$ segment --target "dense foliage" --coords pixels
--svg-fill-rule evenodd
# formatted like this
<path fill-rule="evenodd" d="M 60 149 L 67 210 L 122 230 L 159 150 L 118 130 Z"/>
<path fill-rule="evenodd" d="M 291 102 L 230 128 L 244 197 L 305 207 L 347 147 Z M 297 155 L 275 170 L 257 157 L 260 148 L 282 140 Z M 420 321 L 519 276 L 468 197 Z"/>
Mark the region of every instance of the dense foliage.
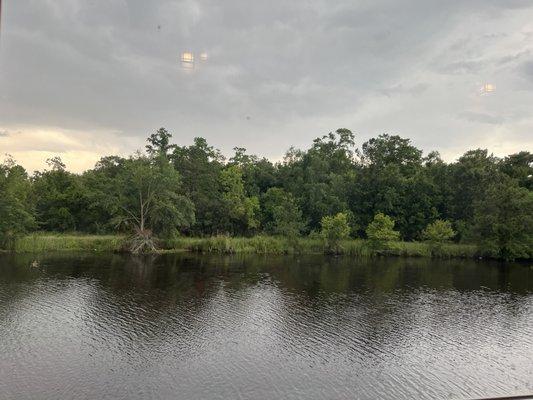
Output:
<path fill-rule="evenodd" d="M 439 219 L 429 224 L 426 228 L 422 233 L 422 238 L 430 242 L 436 243 L 440 243 L 448 241 L 452 239 L 456 234 L 452 228 L 452 224 L 448 221 L 441 220 Z"/>
<path fill-rule="evenodd" d="M 334 216 L 324 216 L 321 221 L 321 234 L 329 251 L 333 253 L 338 253 L 340 249 L 340 242 L 348 238 L 350 233 L 350 228 L 347 219 L 347 215 L 344 213 L 339 213 Z"/>
<path fill-rule="evenodd" d="M 396 240 L 441 242 L 450 241 L 479 244 L 481 252 L 489 256 L 508 259 L 533 257 L 533 154 L 525 151 L 500 159 L 481 149 L 468 151 L 455 162 L 446 164 L 435 151 L 425 155 L 407 139 L 385 134 L 369 140 L 356 149 L 355 134 L 344 128 L 317 138 L 307 150 L 289 149 L 282 161 L 277 163 L 249 154 L 242 148 L 235 148 L 235 154 L 227 160 L 203 138 L 196 138 L 191 146 L 172 145 L 172 135 L 162 128 L 149 136 L 145 153 L 138 153 L 128 158 L 113 156 L 102 158 L 94 168 L 81 174 L 70 173 L 58 157 L 50 159 L 48 168 L 30 176 L 10 158 L 0 166 L 0 235 L 3 241 L 28 231 L 81 232 L 100 234 L 118 232 L 140 233 L 148 237 L 170 238 L 178 235 L 195 236 L 229 235 L 248 236 L 263 233 L 293 238 L 313 233 L 320 234 L 334 251 L 340 240 L 346 236 L 368 238 L 379 242 Z"/>
<path fill-rule="evenodd" d="M 400 233 L 394 229 L 395 222 L 388 216 L 381 213 L 377 213 L 372 221 L 367 227 L 366 232 L 368 239 L 373 242 L 380 244 L 391 241 L 398 240 L 400 236 Z"/>

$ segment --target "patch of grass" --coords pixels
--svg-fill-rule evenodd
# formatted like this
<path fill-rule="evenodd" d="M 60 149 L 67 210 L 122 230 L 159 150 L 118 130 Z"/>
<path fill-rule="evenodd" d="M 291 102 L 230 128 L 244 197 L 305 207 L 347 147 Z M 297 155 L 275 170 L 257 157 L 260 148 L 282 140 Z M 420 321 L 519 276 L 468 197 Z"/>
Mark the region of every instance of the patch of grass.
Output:
<path fill-rule="evenodd" d="M 368 241 L 360 239 L 356 239 L 352 240 L 346 240 L 341 243 L 339 250 L 340 250 L 339 254 L 348 255 L 358 257 L 370 257 L 376 255 L 375 251 L 370 245 Z"/>
<path fill-rule="evenodd" d="M 327 248 L 322 240 L 315 238 L 300 238 L 292 239 L 262 235 L 249 238 L 240 237 L 218 236 L 203 238 L 179 238 L 166 242 L 166 250 L 178 250 L 205 253 L 234 254 L 246 254 L 250 253 L 261 254 L 322 254 L 327 253 Z M 391 256 L 410 257 L 461 258 L 475 258 L 478 254 L 476 246 L 450 243 L 435 245 L 424 242 L 403 242 L 399 241 L 384 243 L 378 246 L 367 240 L 359 239 L 343 240 L 339 246 L 337 254 L 358 257 Z"/>
<path fill-rule="evenodd" d="M 39 252 L 62 251 L 84 251 L 107 252 L 118 252 L 124 250 L 127 240 L 127 236 L 113 235 L 89 235 L 67 234 L 39 233 L 35 233 L 15 239 L 12 248 L 13 252 L 22 253 L 29 252 L 34 253 Z"/>
<path fill-rule="evenodd" d="M 424 257 L 432 257 L 431 247 L 426 243 L 420 242 L 409 242 L 395 241 L 387 244 L 387 246 L 382 250 L 377 250 L 381 254 L 399 256 Z"/>
<path fill-rule="evenodd" d="M 248 238 L 219 235 L 205 238 L 189 237 L 181 237 L 158 241 L 159 252 L 170 252 L 185 251 L 203 253 L 236 254 L 322 254 L 329 252 L 322 239 L 310 237 L 296 238 L 287 238 L 274 236 L 260 235 Z M 473 258 L 479 256 L 478 247 L 471 245 L 450 243 L 436 244 L 425 242 L 405 242 L 397 241 L 378 244 L 362 239 L 352 239 L 341 241 L 337 250 L 338 255 L 357 257 L 373 257 L 386 256 L 452 258 Z M 120 235 L 98 235 L 35 233 L 15 239 L 11 250 L 20 253 L 32 253 L 62 251 L 80 251 L 115 252 L 128 251 L 129 237 Z"/>
<path fill-rule="evenodd" d="M 476 245 L 468 244 L 445 243 L 437 246 L 432 245 L 432 253 L 433 257 L 444 258 L 476 258 L 480 256 L 480 251 Z"/>
<path fill-rule="evenodd" d="M 244 253 L 271 254 L 287 254 L 289 251 L 288 240 L 283 238 L 259 235 L 251 238 L 233 237 L 220 235 L 212 237 L 199 239 L 191 238 L 178 239 L 174 243 L 183 246 L 180 248 L 190 251 L 205 253 L 237 254 Z"/>

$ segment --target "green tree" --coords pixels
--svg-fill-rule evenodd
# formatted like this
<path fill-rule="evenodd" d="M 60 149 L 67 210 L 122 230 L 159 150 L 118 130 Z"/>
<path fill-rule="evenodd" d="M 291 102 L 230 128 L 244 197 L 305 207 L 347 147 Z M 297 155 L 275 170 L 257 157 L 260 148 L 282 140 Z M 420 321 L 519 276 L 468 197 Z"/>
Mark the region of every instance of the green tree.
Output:
<path fill-rule="evenodd" d="M 480 149 L 468 151 L 456 162 L 447 165 L 435 151 L 426 156 L 407 139 L 394 135 L 381 135 L 362 144 L 360 149 L 355 149 L 355 136 L 349 129 L 340 129 L 315 139 L 308 150 L 289 149 L 283 161 L 275 164 L 266 159 L 247 154 L 244 148 L 236 147 L 234 155 L 228 161 L 202 138 L 195 138 L 193 145 L 180 147 L 171 143 L 172 135 L 163 127 L 147 138 L 146 155 L 138 154 L 128 158 L 112 156 L 102 158 L 95 167 L 80 174 L 69 173 L 59 157 L 49 158 L 47 169 L 30 177 L 10 159 L 2 165 L 0 171 L 0 235 L 7 236 L 35 229 L 54 231 L 110 232 L 116 230 L 116 223 L 120 222 L 120 229 L 142 233 L 136 247 L 142 249 L 144 239 L 152 240 L 152 236 L 167 237 L 179 233 L 203 236 L 224 233 L 239 234 L 266 233 L 291 237 L 320 230 L 331 251 L 339 251 L 339 243 L 328 232 L 343 231 L 340 220 L 344 217 L 353 236 L 366 234 L 373 244 L 382 243 L 402 237 L 406 240 L 425 239 L 433 246 L 449 239 L 455 230 L 457 240 L 477 243 L 487 255 L 502 258 L 526 257 L 531 254 L 530 215 L 530 194 L 533 189 L 533 154 L 524 151 L 499 159 Z"/>
<path fill-rule="evenodd" d="M 341 249 L 341 241 L 349 238 L 350 232 L 350 228 L 348 222 L 348 216 L 344 213 L 339 213 L 333 216 L 324 216 L 321 221 L 321 235 L 329 252 L 339 253 Z"/>
<path fill-rule="evenodd" d="M 171 150 L 172 150 L 176 147 L 174 144 L 170 144 L 170 139 L 172 138 L 172 134 L 162 127 L 152 134 L 147 138 L 148 143 L 145 147 L 147 152 L 149 156 L 153 158 L 162 157 L 167 157 Z"/>
<path fill-rule="evenodd" d="M 441 158 L 438 152 L 432 151 L 424 159 L 424 165 L 423 174 L 428 183 L 427 189 L 430 189 L 424 193 L 428 194 L 435 211 L 435 215 L 425 221 L 431 220 L 437 217 L 441 219 L 453 219 L 451 210 L 453 205 L 453 200 L 455 195 L 452 184 L 452 167 L 444 162 Z"/>
<path fill-rule="evenodd" d="M 474 237 L 482 252 L 490 256 L 510 260 L 518 258 L 529 258 L 533 256 L 533 192 L 517 186 L 516 182 L 507 179 L 503 179 L 488 189 L 484 198 L 478 201 L 475 206 L 474 227 Z"/>
<path fill-rule="evenodd" d="M 411 145 L 410 140 L 402 138 L 396 135 L 383 134 L 370 140 L 362 144 L 362 152 L 361 159 L 364 165 L 370 165 L 381 168 L 390 165 L 394 165 L 398 166 L 403 176 L 410 175 L 419 168 L 422 162 L 422 151 Z"/>
<path fill-rule="evenodd" d="M 377 213 L 374 217 L 373 221 L 369 224 L 366 230 L 366 234 L 369 240 L 375 243 L 385 243 L 391 241 L 398 240 L 400 236 L 399 232 L 394 230 L 395 222 L 388 216 L 382 213 Z"/>
<path fill-rule="evenodd" d="M 348 209 L 348 195 L 349 185 L 354 177 L 354 141 L 355 135 L 347 129 L 339 129 L 334 133 L 330 133 L 314 140 L 312 146 L 307 152 L 293 149 L 288 150 L 283 163 L 278 167 L 278 179 L 280 186 L 295 196 L 311 231 L 320 228 L 321 218 L 326 215 L 333 215 Z"/>
<path fill-rule="evenodd" d="M 258 217 L 260 209 L 259 201 L 257 197 L 247 197 L 245 192 L 241 168 L 236 165 L 230 165 L 223 170 L 220 177 L 223 190 L 223 197 L 228 215 L 230 219 L 230 230 L 234 233 L 244 233 L 247 231 L 258 227 L 259 223 Z"/>
<path fill-rule="evenodd" d="M 267 158 L 261 158 L 261 159 L 254 155 L 250 155 L 246 153 L 246 149 L 241 147 L 236 147 L 233 149 L 235 153 L 229 160 L 228 166 L 237 166 L 241 169 L 244 183 L 245 193 L 249 196 L 255 196 L 259 197 L 263 194 L 270 188 L 276 186 L 277 180 L 277 172 L 275 167 Z"/>
<path fill-rule="evenodd" d="M 452 224 L 448 221 L 438 219 L 427 226 L 422 233 L 422 238 L 430 242 L 436 243 L 440 243 L 445 242 L 451 240 L 455 236 L 455 232 L 452 228 Z"/>
<path fill-rule="evenodd" d="M 364 227 L 368 225 L 377 212 L 383 212 L 395 219 L 398 229 L 407 240 L 415 239 L 418 234 L 425 226 L 428 220 L 438 217 L 432 195 L 435 190 L 431 177 L 424 173 L 422 151 L 411 144 L 410 140 L 394 135 L 384 134 L 363 143 L 357 173 L 350 190 L 350 207 L 357 219 L 358 225 Z"/>
<path fill-rule="evenodd" d="M 223 198 L 223 189 L 221 179 L 224 159 L 219 151 L 208 144 L 204 138 L 197 137 L 191 146 L 176 147 L 171 158 L 175 169 L 180 173 L 184 192 L 195 205 L 196 215 L 196 222 L 191 228 L 193 234 L 199 235 L 206 234 L 215 234 L 227 228 L 227 216 L 224 211 L 226 204 Z"/>
<path fill-rule="evenodd" d="M 262 198 L 262 202 L 263 225 L 265 230 L 270 233 L 287 237 L 295 237 L 299 236 L 304 226 L 301 210 L 299 208 L 293 195 L 287 192 L 283 188 L 269 188 Z"/>
<path fill-rule="evenodd" d="M 117 192 L 116 184 L 118 177 L 122 172 L 125 164 L 127 160 L 121 157 L 115 156 L 108 156 L 100 159 L 96 164 L 94 168 L 83 173 L 82 178 L 82 185 L 86 188 L 87 206 L 84 213 L 86 222 L 83 229 L 85 231 L 99 233 L 113 232 L 116 226 L 112 222 L 115 215 L 116 205 L 116 197 L 110 194 Z"/>
<path fill-rule="evenodd" d="M 30 198 L 31 190 L 30 182 L 27 173 L 21 166 L 17 165 L 11 157 L 8 157 L 0 166 L 0 246 L 6 248 L 17 235 L 24 233 L 35 227 L 35 219 L 33 213 L 33 206 Z"/>
<path fill-rule="evenodd" d="M 65 165 L 58 156 L 47 160 L 47 164 L 51 169 L 35 173 L 33 180 L 32 190 L 36 208 L 36 216 L 38 225 L 41 229 L 59 232 L 81 230 L 86 227 L 85 215 L 89 205 L 88 193 L 83 186 L 80 176 L 67 171 Z"/>
<path fill-rule="evenodd" d="M 46 164 L 50 167 L 52 171 L 65 171 L 66 169 L 66 164 L 64 164 L 59 156 L 55 156 L 46 160 Z"/>
<path fill-rule="evenodd" d="M 194 206 L 187 197 L 180 194 L 180 180 L 179 173 L 169 164 L 162 164 L 147 157 L 139 154 L 124 161 L 121 170 L 114 180 L 113 185 L 114 189 L 109 200 L 106 203 L 113 207 L 111 214 L 115 216 L 114 221 L 117 225 L 126 228 L 135 232 L 132 248 L 133 252 L 140 252 L 154 248 L 153 234 L 163 237 L 171 237 L 181 229 L 190 226 L 194 221 Z"/>
<path fill-rule="evenodd" d="M 501 161 L 500 166 L 501 171 L 517 181 L 519 185 L 533 191 L 533 154 L 527 151 L 521 151 L 521 152 L 507 156 Z"/>
<path fill-rule="evenodd" d="M 464 240 L 473 234 L 471 230 L 473 222 L 475 205 L 483 199 L 486 195 L 486 191 L 498 178 L 499 173 L 498 168 L 498 159 L 492 155 L 489 155 L 487 150 L 478 149 L 469 151 L 459 158 L 458 162 L 451 166 L 451 176 L 450 183 L 453 189 L 450 201 L 450 214 L 447 218 L 455 220 L 459 238 Z"/>

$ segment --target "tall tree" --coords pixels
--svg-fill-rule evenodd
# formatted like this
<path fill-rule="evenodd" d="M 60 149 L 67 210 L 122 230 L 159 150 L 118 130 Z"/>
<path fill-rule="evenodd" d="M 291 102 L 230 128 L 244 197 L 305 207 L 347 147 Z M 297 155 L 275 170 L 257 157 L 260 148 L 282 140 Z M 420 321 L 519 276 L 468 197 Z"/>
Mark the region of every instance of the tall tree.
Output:
<path fill-rule="evenodd" d="M 473 229 L 473 235 L 481 249 L 487 255 L 504 259 L 527 258 L 533 257 L 533 192 L 519 186 L 509 178 L 501 177 L 500 181 L 488 188 L 483 199 L 478 200 L 475 206 Z"/>
<path fill-rule="evenodd" d="M 501 161 L 500 166 L 501 171 L 517 181 L 518 185 L 533 191 L 533 154 L 527 151 L 521 151 L 521 152 L 507 156 Z"/>
<path fill-rule="evenodd" d="M 451 200 L 450 216 L 455 222 L 459 237 L 466 240 L 471 234 L 471 230 L 473 221 L 475 204 L 482 200 L 486 195 L 486 191 L 496 180 L 499 175 L 497 165 L 498 160 L 486 150 L 479 149 L 466 152 L 457 162 L 451 166 L 451 184 L 453 188 L 453 192 Z"/>
<path fill-rule="evenodd" d="M 410 140 L 394 135 L 383 134 L 364 143 L 360 155 L 360 167 L 350 195 L 350 206 L 356 217 L 360 227 L 365 227 L 370 223 L 376 213 L 384 213 L 394 218 L 398 228 L 406 239 L 414 239 L 425 226 L 428 220 L 436 216 L 435 207 L 431 200 L 430 193 L 433 189 L 430 180 L 423 174 L 423 164 L 422 151 L 411 144 Z"/>
<path fill-rule="evenodd" d="M 227 215 L 223 211 L 225 206 L 221 176 L 224 159 L 219 150 L 209 145 L 204 138 L 197 137 L 191 146 L 176 147 L 171 157 L 175 169 L 180 173 L 184 192 L 191 200 L 195 204 L 196 216 L 195 224 L 191 227 L 193 235 L 215 234 L 226 229 Z"/>
<path fill-rule="evenodd" d="M 334 133 L 330 133 L 314 140 L 311 148 L 306 152 L 291 149 L 285 158 L 285 162 L 280 166 L 279 173 L 280 184 L 295 196 L 303 213 L 309 222 L 308 228 L 312 230 L 319 229 L 322 217 L 348 211 L 348 192 L 349 184 L 354 176 L 354 134 L 346 129 L 339 129 Z"/>
<path fill-rule="evenodd" d="M 362 154 L 361 159 L 364 164 L 373 166 L 378 168 L 382 168 L 391 165 L 396 165 L 404 176 L 412 175 L 413 172 L 419 168 L 422 162 L 422 151 L 411 144 L 409 139 L 405 139 L 395 135 L 382 134 L 376 138 L 371 139 L 362 145 Z"/>
<path fill-rule="evenodd" d="M 16 164 L 12 158 L 8 157 L 0 166 L 0 246 L 4 248 L 8 246 L 13 238 L 35 227 L 35 222 L 33 206 L 30 197 L 30 190 L 31 190 L 29 178 L 24 168 Z"/>
<path fill-rule="evenodd" d="M 147 140 L 146 151 L 150 157 L 167 157 L 171 150 L 175 148 L 175 144 L 170 144 L 170 139 L 172 138 L 172 134 L 162 127 L 163 128 L 158 129 L 155 133 L 151 134 Z"/>
<path fill-rule="evenodd" d="M 190 226 L 194 221 L 194 206 L 188 198 L 180 194 L 180 180 L 179 173 L 170 165 L 161 165 L 140 154 L 125 161 L 121 170 L 114 183 L 115 189 L 112 194 L 115 204 L 114 214 L 116 223 L 130 228 L 139 234 L 148 237 L 153 233 L 160 236 L 169 237 L 176 233 L 179 229 Z"/>
<path fill-rule="evenodd" d="M 38 172 L 34 175 L 32 188 L 36 206 L 36 211 L 37 223 L 41 229 L 60 232 L 69 231 L 82 230 L 86 227 L 84 219 L 84 215 L 89 205 L 88 194 L 81 182 L 80 176 L 67 171 L 65 165 L 58 156 L 47 160 L 47 164 L 51 168 L 42 172 Z"/>
<path fill-rule="evenodd" d="M 262 224 L 265 231 L 272 234 L 290 237 L 294 237 L 299 236 L 304 227 L 302 214 L 293 195 L 280 188 L 272 187 L 263 196 L 261 200 L 262 210 Z"/>
<path fill-rule="evenodd" d="M 259 202 L 257 197 L 248 197 L 245 192 L 241 168 L 236 165 L 230 165 L 221 172 L 221 181 L 223 189 L 223 198 L 225 202 L 225 209 L 230 219 L 230 224 L 229 229 L 234 233 L 245 233 L 251 229 L 257 228 L 259 224 L 258 218 L 260 209 Z"/>
<path fill-rule="evenodd" d="M 100 159 L 96 164 L 94 168 L 83 173 L 82 178 L 82 183 L 86 190 L 88 201 L 88 206 L 85 211 L 87 221 L 85 229 L 90 232 L 100 233 L 111 232 L 115 230 L 115 226 L 112 222 L 116 208 L 115 197 L 110 194 L 117 190 L 116 185 L 118 177 L 122 172 L 127 159 L 116 156 L 108 156 Z"/>

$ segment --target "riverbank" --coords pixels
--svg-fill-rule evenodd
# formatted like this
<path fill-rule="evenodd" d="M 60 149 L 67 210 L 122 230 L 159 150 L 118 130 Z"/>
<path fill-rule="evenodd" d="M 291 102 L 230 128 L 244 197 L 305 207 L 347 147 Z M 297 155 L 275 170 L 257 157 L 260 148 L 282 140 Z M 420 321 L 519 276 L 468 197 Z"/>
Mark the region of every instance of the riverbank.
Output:
<path fill-rule="evenodd" d="M 323 254 L 329 252 L 322 240 L 309 238 L 289 239 L 281 237 L 265 236 L 261 235 L 249 238 L 220 236 L 205 238 L 182 237 L 169 240 L 163 240 L 159 242 L 160 252 L 176 252 L 185 251 L 203 253 L 234 254 Z M 467 244 L 446 243 L 438 246 L 423 242 L 391 242 L 378 246 L 362 239 L 352 239 L 341 242 L 336 254 L 360 257 L 385 256 L 421 257 L 450 258 L 474 258 L 480 255 L 476 246 Z M 93 235 L 36 233 L 17 238 L 11 247 L 11 251 L 18 253 L 33 253 L 57 251 L 125 252 L 127 248 L 128 237 L 119 235 Z"/>
<path fill-rule="evenodd" d="M 62 251 L 83 251 L 106 252 L 120 252 L 125 250 L 128 238 L 127 236 L 119 235 L 94 235 L 72 234 L 38 233 L 23 236 L 15 239 L 10 246 L 10 251 L 17 253 L 32 253 Z"/>
<path fill-rule="evenodd" d="M 249 238 L 235 238 L 223 236 L 206 238 L 180 238 L 166 242 L 165 251 L 184 250 L 202 253 L 238 254 L 246 253 L 251 254 L 322 254 L 331 252 L 324 245 L 323 241 L 319 239 L 303 238 L 292 240 L 280 237 L 264 236 L 257 236 Z M 337 251 L 337 255 L 345 255 L 363 257 L 368 257 L 384 255 L 414 257 L 465 258 L 473 258 L 477 256 L 477 247 L 472 245 L 456 244 L 452 243 L 435 246 L 421 242 L 391 242 L 378 247 L 363 239 L 353 239 L 342 241 Z"/>

